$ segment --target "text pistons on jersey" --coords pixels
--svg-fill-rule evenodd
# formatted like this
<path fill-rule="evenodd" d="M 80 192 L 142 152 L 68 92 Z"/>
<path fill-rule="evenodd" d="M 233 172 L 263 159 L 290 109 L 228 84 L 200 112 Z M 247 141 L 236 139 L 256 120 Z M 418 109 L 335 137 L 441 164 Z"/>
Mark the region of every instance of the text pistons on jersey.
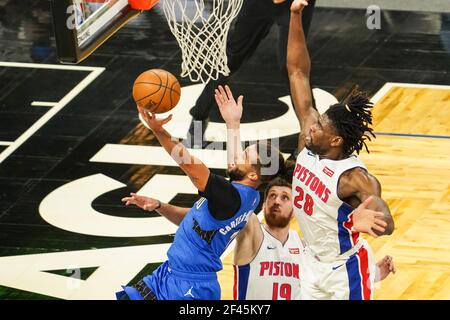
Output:
<path fill-rule="evenodd" d="M 325 203 L 327 203 L 331 192 L 327 186 L 312 172 L 303 166 L 297 163 L 293 175 L 301 182 L 312 191 Z"/>
<path fill-rule="evenodd" d="M 248 221 L 250 215 L 253 214 L 253 211 L 250 211 L 240 216 L 233 221 L 229 224 L 219 230 L 219 232 L 223 235 L 225 235 L 230 231 L 237 228 L 239 225 L 240 224 L 245 221 Z"/>
<path fill-rule="evenodd" d="M 293 277 L 299 279 L 299 265 L 294 263 L 279 261 L 274 262 L 272 261 L 264 261 L 260 263 L 260 271 L 259 276 L 276 276 Z"/>

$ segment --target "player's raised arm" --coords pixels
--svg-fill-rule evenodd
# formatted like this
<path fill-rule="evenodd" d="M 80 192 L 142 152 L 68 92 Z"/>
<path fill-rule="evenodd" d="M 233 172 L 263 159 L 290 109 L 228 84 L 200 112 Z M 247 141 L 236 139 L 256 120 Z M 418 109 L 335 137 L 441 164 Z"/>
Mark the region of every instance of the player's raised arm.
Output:
<path fill-rule="evenodd" d="M 227 160 L 228 168 L 231 169 L 236 164 L 244 162 L 244 158 L 240 136 L 240 121 L 242 116 L 243 108 L 242 101 L 243 103 L 243 96 L 239 96 L 236 102 L 230 89 L 228 86 L 223 87 L 219 86 L 215 91 L 215 99 L 222 116 L 226 123 L 227 129 Z"/>
<path fill-rule="evenodd" d="M 312 93 L 310 85 L 310 73 L 311 63 L 306 43 L 301 16 L 303 8 L 309 3 L 305 0 L 294 0 L 291 6 L 291 15 L 288 41 L 287 60 L 287 67 L 290 85 L 290 89 L 295 111 L 301 127 L 301 133 L 299 137 L 299 142 L 298 149 L 301 150 L 305 145 L 304 138 L 311 125 L 317 122 L 318 116 L 318 112 L 314 109 L 313 104 Z"/>
<path fill-rule="evenodd" d="M 249 263 L 254 259 L 257 254 L 263 240 L 264 236 L 261 229 L 260 222 L 257 216 L 253 213 L 254 214 L 250 215 L 246 226 L 236 237 L 236 244 L 234 250 L 234 265 L 245 265 Z"/>
<path fill-rule="evenodd" d="M 144 120 L 152 131 L 159 142 L 177 163 L 180 167 L 189 177 L 198 190 L 202 192 L 204 191 L 211 171 L 198 159 L 191 155 L 185 147 L 179 142 L 173 139 L 169 133 L 163 128 L 163 125 L 169 122 L 173 116 L 171 115 L 164 119 L 157 119 L 155 115 L 150 114 L 138 106 L 138 110 Z"/>

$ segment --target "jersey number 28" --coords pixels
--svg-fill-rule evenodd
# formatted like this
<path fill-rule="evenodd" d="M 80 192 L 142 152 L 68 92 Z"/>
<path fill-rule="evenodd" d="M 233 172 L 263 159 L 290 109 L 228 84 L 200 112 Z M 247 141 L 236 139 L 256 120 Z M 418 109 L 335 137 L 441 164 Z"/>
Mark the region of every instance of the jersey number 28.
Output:
<path fill-rule="evenodd" d="M 313 214 L 314 202 L 313 198 L 307 193 L 303 192 L 305 191 L 300 187 L 298 185 L 295 189 L 298 194 L 295 196 L 294 200 L 294 204 L 297 208 L 302 209 L 302 207 L 304 211 L 307 215 L 311 215 Z"/>

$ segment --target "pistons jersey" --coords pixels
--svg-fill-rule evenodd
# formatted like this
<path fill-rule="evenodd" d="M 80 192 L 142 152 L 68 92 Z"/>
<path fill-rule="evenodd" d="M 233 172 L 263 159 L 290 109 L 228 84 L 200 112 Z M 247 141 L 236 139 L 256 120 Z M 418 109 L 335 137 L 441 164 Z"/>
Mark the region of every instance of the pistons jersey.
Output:
<path fill-rule="evenodd" d="M 313 255 L 324 260 L 333 260 L 353 247 L 358 242 L 359 233 L 352 230 L 353 223 L 352 216 L 353 208 L 339 198 L 337 192 L 339 179 L 344 172 L 358 167 L 366 169 L 365 165 L 356 155 L 340 160 L 321 159 L 305 147 L 298 155 L 292 183 L 294 211 L 306 244 Z"/>
<path fill-rule="evenodd" d="M 235 300 L 298 300 L 300 297 L 300 270 L 301 260 L 304 254 L 304 247 L 298 233 L 290 229 L 288 239 L 284 245 L 267 231 L 262 224 L 263 240 L 256 257 L 249 264 L 240 266 L 234 266 L 234 284 L 233 295 Z"/>

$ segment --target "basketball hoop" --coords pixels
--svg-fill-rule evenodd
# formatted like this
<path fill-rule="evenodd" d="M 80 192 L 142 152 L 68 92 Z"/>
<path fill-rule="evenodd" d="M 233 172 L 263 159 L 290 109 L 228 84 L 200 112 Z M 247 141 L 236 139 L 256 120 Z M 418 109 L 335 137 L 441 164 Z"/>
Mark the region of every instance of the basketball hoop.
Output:
<path fill-rule="evenodd" d="M 206 84 L 210 79 L 217 80 L 220 74 L 229 75 L 230 71 L 227 64 L 226 44 L 228 32 L 232 22 L 242 7 L 243 0 L 161 0 L 165 15 L 171 31 L 177 40 L 182 52 L 182 77 L 189 76 L 190 80 L 194 82 L 200 81 Z M 210 13 L 205 8 L 205 1 L 211 8 Z"/>

